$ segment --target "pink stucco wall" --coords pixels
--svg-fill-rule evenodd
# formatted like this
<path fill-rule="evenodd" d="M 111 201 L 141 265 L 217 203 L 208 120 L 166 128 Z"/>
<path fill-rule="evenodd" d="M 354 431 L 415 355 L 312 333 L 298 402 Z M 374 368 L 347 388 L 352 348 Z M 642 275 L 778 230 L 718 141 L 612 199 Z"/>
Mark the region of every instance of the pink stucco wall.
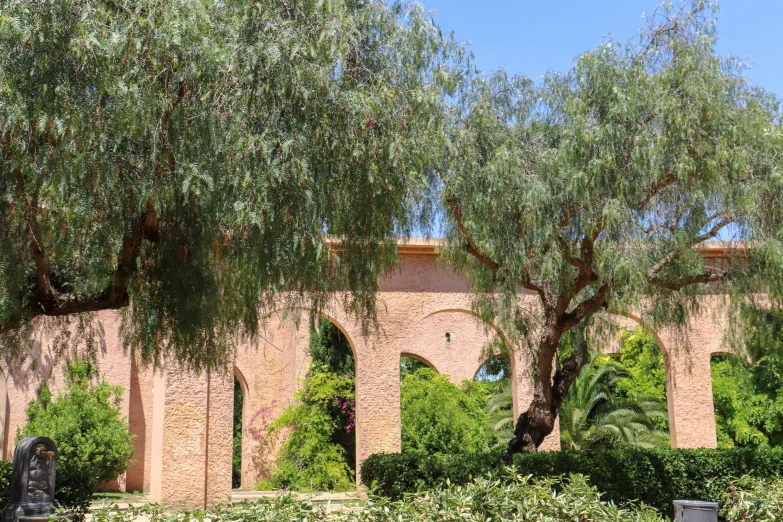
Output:
<path fill-rule="evenodd" d="M 234 375 L 241 381 L 244 393 L 243 486 L 252 487 L 264 468 L 247 457 L 255 445 L 247 428 L 253 423 L 257 426 L 276 417 L 291 402 L 309 365 L 307 313 L 302 314 L 299 329 L 275 313 L 266 318 L 259 339 L 236 342 L 234 369 L 198 375 L 180 371 L 172 364 L 157 372 L 137 366 L 122 349 L 117 315 L 111 312 L 95 314 L 98 367 L 109 381 L 123 386 L 122 410 L 136 436 L 133 468 L 114 487 L 150 492 L 153 501 L 180 501 L 199 506 L 226 499 L 231 492 L 231 460 Z M 359 463 L 375 452 L 392 452 L 400 450 L 400 406 L 399 359 L 404 354 L 424 360 L 456 383 L 473 378 L 481 364 L 481 351 L 501 333 L 495 326 L 480 324 L 472 312 L 467 280 L 438 262 L 433 244 L 420 240 L 403 248 L 400 267 L 381 281 L 379 296 L 379 330 L 364 337 L 356 320 L 345 314 L 337 303 L 321 312 L 339 327 L 352 344 L 356 363 L 357 457 Z M 721 351 L 724 326 L 720 314 L 705 314 L 694 318 L 687 332 L 655 331 L 667 363 L 667 386 L 673 447 L 715 447 L 716 443 L 709 364 L 710 354 Z M 44 380 L 56 390 L 62 381 L 60 365 L 55 363 L 56 340 L 41 327 L 37 329 L 30 351 L 39 364 L 34 371 L 20 367 L 7 368 L 7 400 L 3 458 L 11 458 L 16 427 L 24 422 L 24 409 Z M 511 347 L 515 416 L 526 407 L 532 396 L 529 350 L 519 342 Z M 559 449 L 559 434 L 557 430 L 544 442 L 543 449 Z M 706 298 L 704 310 L 718 310 L 717 304 Z M 279 447 L 280 439 L 270 446 L 272 455 Z M 533 307 L 536 298 L 523 296 Z M 444 333 L 452 334 L 448 343 Z"/>

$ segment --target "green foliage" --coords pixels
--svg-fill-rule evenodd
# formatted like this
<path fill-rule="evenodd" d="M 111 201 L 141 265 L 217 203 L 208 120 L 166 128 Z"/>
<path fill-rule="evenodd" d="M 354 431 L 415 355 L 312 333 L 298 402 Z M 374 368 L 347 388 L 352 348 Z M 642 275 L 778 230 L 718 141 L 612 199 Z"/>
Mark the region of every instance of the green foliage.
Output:
<path fill-rule="evenodd" d="M 783 396 L 780 392 L 783 387 L 783 313 L 776 311 L 768 311 L 746 306 L 742 313 L 745 321 L 740 331 L 742 340 L 739 352 L 748 356 L 749 361 L 739 356 L 714 356 L 711 362 L 712 383 L 719 445 L 723 447 L 769 445 L 778 446 L 783 444 Z"/>
<path fill-rule="evenodd" d="M 615 391 L 621 381 L 633 379 L 622 366 L 605 356 L 594 354 L 589 363 L 583 367 L 570 389 L 561 407 L 560 414 L 561 418 L 560 429 L 562 448 L 569 450 L 600 450 L 622 445 L 644 447 L 669 447 L 669 433 L 656 429 L 655 419 L 667 419 L 666 404 L 647 400 L 631 400 L 618 395 Z"/>
<path fill-rule="evenodd" d="M 4 508 L 10 499 L 10 489 L 12 473 L 12 461 L 0 461 L 0 509 Z"/>
<path fill-rule="evenodd" d="M 705 282 L 722 280 L 729 295 L 741 289 L 769 290 L 775 299 L 783 288 L 776 271 L 783 267 L 780 245 L 783 215 L 779 210 L 783 143 L 779 99 L 747 83 L 742 62 L 716 54 L 715 2 L 698 1 L 679 13 L 663 5 L 641 33 L 638 42 L 626 43 L 610 41 L 578 57 L 569 71 L 548 73 L 540 82 L 502 72 L 476 76 L 461 97 L 450 132 L 450 154 L 441 172 L 443 205 L 452 210 L 447 216 L 448 256 L 468 270 L 483 316 L 494 319 L 499 312 L 506 330 L 525 333 L 536 318 L 517 297 L 522 290 L 531 290 L 544 299 L 564 298 L 571 306 L 555 307 L 563 317 L 585 302 L 573 320 L 584 320 L 606 303 L 618 311 L 639 305 L 652 320 L 683 322 L 695 302 L 688 297 L 709 291 Z M 753 241 L 749 263 L 733 263 L 726 274 L 707 267 L 694 245 L 714 237 L 731 223 L 733 238 Z"/>
<path fill-rule="evenodd" d="M 133 451 L 132 439 L 127 420 L 120 416 L 119 405 L 121 399 L 122 387 L 112 385 L 98 378 L 96 368 L 88 361 L 68 362 L 66 377 L 66 388 L 59 396 L 53 397 L 46 386 L 42 387 L 39 398 L 30 402 L 26 408 L 27 422 L 17 434 L 17 441 L 26 436 L 46 436 L 53 440 L 58 450 L 57 485 L 56 498 L 81 517 L 85 514 L 91 500 L 92 493 L 99 484 L 115 479 L 129 468 Z"/>
<path fill-rule="evenodd" d="M 731 483 L 729 490 L 724 492 L 721 497 L 721 506 L 720 515 L 728 522 L 776 522 L 783 519 L 783 480 L 779 479 L 771 480 L 760 480 L 748 476 L 744 476 Z"/>
<path fill-rule="evenodd" d="M 258 489 L 291 489 L 299 491 L 346 491 L 354 488 L 354 472 L 349 462 L 355 459 L 355 454 L 350 454 L 342 443 L 344 433 L 352 434 L 355 427 L 354 416 L 354 380 L 352 376 L 338 375 L 324 371 L 312 370 L 295 397 L 295 403 L 288 407 L 279 418 L 272 423 L 270 429 L 272 435 L 287 429 L 291 430 L 277 458 L 276 469 L 270 478 L 259 483 Z"/>
<path fill-rule="evenodd" d="M 0 4 L 0 241 L 0 332 L 4 349 L 19 348 L 24 326 L 35 315 L 55 315 L 127 306 L 126 339 L 145 361 L 158 363 L 164 354 L 197 367 L 222 365 L 230 353 L 229 342 L 238 332 L 256 334 L 262 309 L 290 302 L 322 305 L 334 291 L 347 291 L 345 306 L 370 327 L 379 276 L 395 262 L 397 237 L 408 234 L 432 213 L 419 196 L 427 190 L 425 172 L 444 148 L 444 97 L 456 87 L 455 69 L 466 56 L 463 49 L 435 26 L 422 5 L 404 2 L 338 0 L 289 2 L 283 0 L 243 1 L 126 0 L 91 2 L 19 0 Z M 336 237 L 342 242 L 338 252 L 327 244 Z"/>
<path fill-rule="evenodd" d="M 355 375 L 355 366 L 352 349 L 346 337 L 337 327 L 326 318 L 319 316 L 316 325 L 315 318 L 311 316 L 309 351 L 314 367 L 339 375 Z"/>
<path fill-rule="evenodd" d="M 238 488 L 241 484 L 242 460 L 242 441 L 243 401 L 243 394 L 241 384 L 235 376 L 234 381 L 234 398 L 233 429 L 232 452 L 232 488 Z"/>
<path fill-rule="evenodd" d="M 766 432 L 769 425 L 781 421 L 771 410 L 772 403 L 766 394 L 758 393 L 754 385 L 752 372 L 742 360 L 734 356 L 717 356 L 712 358 L 711 369 L 713 396 L 718 442 L 720 447 L 751 446 L 766 446 L 769 442 Z"/>
<path fill-rule="evenodd" d="M 511 379 L 507 379 L 502 383 L 503 387 L 488 400 L 485 408 L 498 441 L 498 447 L 506 447 L 513 436 L 514 425 L 513 406 L 513 389 Z"/>
<path fill-rule="evenodd" d="M 615 385 L 616 391 L 623 397 L 633 401 L 642 402 L 651 401 L 666 405 L 666 367 L 660 348 L 651 333 L 642 327 L 638 327 L 634 330 L 629 332 L 623 332 L 619 338 L 622 345 L 619 362 L 628 374 Z M 662 428 L 668 430 L 668 419 L 665 419 Z"/>
<path fill-rule="evenodd" d="M 371 486 L 376 493 L 394 499 L 402 499 L 405 493 L 436 489 L 448 483 L 458 485 L 468 484 L 472 479 L 485 476 L 502 468 L 504 449 L 499 448 L 483 453 L 437 454 L 402 453 L 386 454 L 373 454 L 361 464 L 361 482 Z"/>
<path fill-rule="evenodd" d="M 440 375 L 428 368 L 424 368 L 404 377 L 401 384 L 401 434 L 403 451 L 419 454 L 431 454 L 435 453 L 452 454 L 480 452 L 487 450 L 495 444 L 494 434 L 489 425 L 488 417 L 484 411 L 485 399 L 453 385 L 446 376 Z"/>
<path fill-rule="evenodd" d="M 454 522 L 467 520 L 484 521 L 512 520 L 522 522 L 571 522 L 577 520 L 581 522 L 663 522 L 663 517 L 650 508 L 636 504 L 618 507 L 601 499 L 598 491 L 581 476 L 572 476 L 567 478 L 537 479 L 511 475 L 502 482 L 478 479 L 464 486 L 449 487 L 411 495 L 402 500 L 394 501 L 380 497 L 373 497 L 368 501 L 340 509 L 335 506 L 316 505 L 311 500 L 295 500 L 291 495 L 281 495 L 275 498 L 235 504 L 222 504 L 208 509 L 170 511 L 159 505 L 123 510 L 102 509 L 93 514 L 95 522 L 131 522 L 142 519 L 152 522 L 185 522 L 195 520 L 208 520 L 218 522 L 244 521 L 249 522 L 372 522 L 435 521 Z"/>
<path fill-rule="evenodd" d="M 406 376 L 413 374 L 420 370 L 427 369 L 431 368 L 425 363 L 411 357 L 403 356 L 400 359 L 400 380 L 403 381 Z"/>
<path fill-rule="evenodd" d="M 605 494 L 604 498 L 619 504 L 635 498 L 668 514 L 672 512 L 672 500 L 685 498 L 712 501 L 719 501 L 723 493 L 729 490 L 731 479 L 745 474 L 764 479 L 780 477 L 783 472 L 783 448 L 744 448 L 709 450 L 705 449 L 683 450 L 619 447 L 614 449 L 601 451 L 570 451 L 529 453 L 515 456 L 514 467 L 517 473 L 537 477 L 553 477 L 574 473 L 583 474 Z M 473 478 L 490 474 L 497 474 L 502 467 L 501 454 L 493 453 L 453 456 L 405 454 L 385 454 L 373 455 L 361 466 L 362 482 L 374 485 L 379 493 L 392 498 L 400 498 L 405 492 L 442 488 L 447 480 L 452 484 L 465 484 Z"/>

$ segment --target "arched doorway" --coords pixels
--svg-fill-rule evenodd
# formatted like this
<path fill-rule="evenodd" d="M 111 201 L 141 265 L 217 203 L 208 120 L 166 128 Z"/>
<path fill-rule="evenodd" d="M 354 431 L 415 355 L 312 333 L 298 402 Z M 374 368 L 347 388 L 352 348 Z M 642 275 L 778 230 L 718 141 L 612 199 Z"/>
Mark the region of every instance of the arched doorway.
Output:
<path fill-rule="evenodd" d="M 247 378 L 247 384 L 242 386 L 244 403 L 242 415 L 242 487 L 266 489 L 353 490 L 356 464 L 355 361 L 353 348 L 344 330 L 329 318 L 303 309 L 297 323 L 288 318 L 270 320 L 258 345 L 240 348 L 237 353 L 237 366 Z"/>
<path fill-rule="evenodd" d="M 590 361 L 583 367 L 568 393 L 560 412 L 561 444 L 562 449 L 583 450 L 605 449 L 617 446 L 670 447 L 667 383 L 667 362 L 657 336 L 633 318 L 605 315 L 597 318 L 598 324 L 593 324 L 593 330 L 582 332 L 572 329 L 566 342 L 576 343 L 575 335 L 583 335 L 582 341 L 592 348 Z"/>
<path fill-rule="evenodd" d="M 235 368 L 234 375 L 234 395 L 233 418 L 233 435 L 232 458 L 232 489 L 240 488 L 242 484 L 243 456 L 243 423 L 245 414 L 244 401 L 245 391 L 246 385 L 240 371 Z"/>

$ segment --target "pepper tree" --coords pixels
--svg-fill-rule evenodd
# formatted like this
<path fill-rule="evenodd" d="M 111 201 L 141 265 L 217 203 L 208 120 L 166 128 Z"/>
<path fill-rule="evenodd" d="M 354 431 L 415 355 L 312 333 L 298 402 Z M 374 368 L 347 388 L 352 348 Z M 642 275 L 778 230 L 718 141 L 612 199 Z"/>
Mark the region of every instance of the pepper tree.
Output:
<path fill-rule="evenodd" d="M 552 431 L 561 405 L 582 366 L 589 360 L 584 343 L 564 343 L 564 335 L 577 339 L 597 328 L 596 313 L 641 310 L 647 324 L 683 325 L 698 308 L 699 296 L 719 290 L 729 309 L 763 291 L 775 307 L 783 289 L 783 206 L 783 134 L 779 99 L 747 82 L 740 61 L 716 54 L 715 2 L 697 0 L 684 6 L 661 5 L 633 43 L 609 41 L 577 58 L 568 73 L 549 73 L 539 82 L 501 72 L 474 77 L 453 111 L 449 155 L 433 169 L 446 215 L 447 256 L 467 272 L 475 295 L 475 308 L 485 320 L 496 321 L 509 335 L 527 339 L 533 359 L 534 394 L 530 405 L 519 416 L 508 452 L 534 451 Z M 728 241 L 724 246 L 731 263 L 709 264 L 699 252 L 700 244 L 717 239 Z"/>
<path fill-rule="evenodd" d="M 421 6 L 370 0 L 242 1 L 97 0 L 84 2 L 11 0 L 0 2 L 0 345 L 12 356 L 37 317 L 61 318 L 85 312 L 124 308 L 126 343 L 147 362 L 157 362 L 166 354 L 197 369 L 223 363 L 230 352 L 228 341 L 236 333 L 255 334 L 263 310 L 307 300 L 321 306 L 332 292 L 345 292 L 344 306 L 369 326 L 373 316 L 378 276 L 394 262 L 396 237 L 408 234 L 426 211 L 418 194 L 427 187 L 423 168 L 442 147 L 445 95 L 452 91 L 464 50 L 436 27 Z M 339 250 L 328 248 L 333 239 L 341 241 Z"/>

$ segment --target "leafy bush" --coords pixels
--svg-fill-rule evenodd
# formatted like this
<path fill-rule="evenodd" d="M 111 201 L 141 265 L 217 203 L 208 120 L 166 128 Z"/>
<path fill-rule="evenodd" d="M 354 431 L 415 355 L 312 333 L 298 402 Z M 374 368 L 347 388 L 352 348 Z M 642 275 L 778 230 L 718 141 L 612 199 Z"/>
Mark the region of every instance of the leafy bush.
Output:
<path fill-rule="evenodd" d="M 759 480 L 748 476 L 744 476 L 731 483 L 729 490 L 722 494 L 720 514 L 727 522 L 777 522 L 783 519 L 783 480 Z"/>
<path fill-rule="evenodd" d="M 485 401 L 478 397 L 452 384 L 445 375 L 440 375 L 428 368 L 422 368 L 403 378 L 401 385 L 401 439 L 403 452 L 430 454 L 438 453 L 457 454 L 487 451 L 495 444 L 495 436 L 484 408 Z"/>
<path fill-rule="evenodd" d="M 759 478 L 774 478 L 783 473 L 783 448 L 745 448 L 710 450 L 705 449 L 683 450 L 659 449 L 644 449 L 628 447 L 602 451 L 581 451 L 544 452 L 516 455 L 514 467 L 518 473 L 542 477 L 576 474 L 583 474 L 605 494 L 606 499 L 621 503 L 631 500 L 640 500 L 664 512 L 672 513 L 672 500 L 679 498 L 718 501 L 724 491 L 729 490 L 731 478 L 747 474 Z M 378 493 L 393 498 L 400 498 L 404 493 L 440 487 L 448 480 L 453 484 L 464 484 L 472 478 L 500 472 L 501 457 L 497 452 L 471 455 L 445 457 L 436 455 L 386 454 L 372 455 L 362 466 L 361 475 L 364 483 L 372 485 Z"/>
<path fill-rule="evenodd" d="M 113 480 L 128 469 L 133 451 L 132 439 L 127 421 L 120 416 L 119 405 L 123 389 L 97 378 L 97 371 L 89 361 L 69 362 L 66 373 L 66 390 L 54 399 L 46 386 L 41 388 L 38 399 L 30 402 L 26 410 L 27 424 L 17 433 L 17 442 L 26 436 L 46 436 L 53 440 L 58 450 L 56 498 L 80 517 L 87 511 L 93 491 L 101 483 Z"/>
<path fill-rule="evenodd" d="M 10 487 L 12 472 L 12 463 L 9 461 L 0 461 L 0 509 L 1 511 L 10 500 Z"/>
<path fill-rule="evenodd" d="M 619 507 L 601 500 L 599 492 L 582 476 L 573 476 L 566 479 L 532 479 L 528 477 L 511 475 L 500 481 L 478 479 L 464 486 L 452 486 L 429 492 L 416 493 L 398 501 L 375 497 L 365 504 L 346 509 L 327 511 L 326 506 L 314 506 L 310 501 L 296 501 L 290 496 L 282 495 L 277 498 L 233 505 L 225 504 L 209 510 L 188 510 L 171 513 L 159 506 L 111 512 L 102 510 L 93 514 L 94 522 L 131 522 L 142 519 L 152 522 L 185 522 L 194 520 L 260 522 L 316 522 L 362 522 L 437 521 L 454 522 L 466 520 L 536 522 L 542 521 L 561 522 L 578 520 L 582 522 L 663 522 L 664 518 L 652 508 L 634 504 Z"/>
<path fill-rule="evenodd" d="M 287 408 L 280 417 L 270 425 L 270 436 L 291 428 L 290 434 L 283 445 L 276 462 L 276 469 L 270 478 L 259 482 L 257 489 L 293 489 L 299 491 L 346 491 L 354 488 L 353 471 L 348 462 L 356 457 L 349 455 L 341 442 L 344 434 L 353 438 L 354 422 L 354 379 L 349 376 L 342 376 L 321 370 L 312 370 L 303 387 L 295 396 L 296 402 Z"/>
<path fill-rule="evenodd" d="M 725 356 L 713 356 L 711 362 L 711 372 L 717 436 L 719 447 L 752 446 L 769 446 L 770 428 L 780 422 L 778 410 L 773 413 L 773 403 L 765 393 L 759 393 L 754 385 L 753 369 L 747 362 L 736 356 L 727 355 Z"/>

